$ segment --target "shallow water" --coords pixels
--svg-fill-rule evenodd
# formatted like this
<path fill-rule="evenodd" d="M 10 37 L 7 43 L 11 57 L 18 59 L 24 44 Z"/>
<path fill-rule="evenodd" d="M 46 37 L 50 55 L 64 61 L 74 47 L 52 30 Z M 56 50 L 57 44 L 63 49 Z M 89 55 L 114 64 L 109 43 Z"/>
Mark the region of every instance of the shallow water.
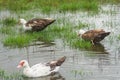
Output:
<path fill-rule="evenodd" d="M 25 78 L 25 80 L 119 80 L 120 78 L 120 53 L 120 42 L 118 38 L 120 30 L 120 6 L 112 5 L 108 5 L 106 6 L 102 6 L 103 10 L 98 14 L 93 16 L 92 15 L 88 15 L 88 13 L 82 13 L 78 11 L 74 13 L 69 12 L 67 13 L 60 13 L 47 15 L 39 13 L 31 13 L 30 16 L 35 17 L 43 16 L 46 17 L 51 17 L 57 19 L 64 19 L 64 21 L 67 21 L 73 23 L 74 25 L 75 26 L 79 24 L 79 22 L 83 22 L 89 24 L 87 28 L 83 29 L 86 30 L 98 28 L 102 28 L 106 30 L 111 32 L 110 36 L 106 37 L 102 42 L 101 40 L 101 44 L 94 46 L 90 47 L 92 48 L 88 50 L 82 50 L 72 49 L 68 46 L 64 46 L 63 43 L 64 42 L 60 39 L 58 39 L 53 42 L 50 43 L 52 44 L 47 44 L 39 41 L 28 47 L 20 48 L 22 49 L 16 48 L 9 48 L 2 45 L 4 44 L 0 43 L 0 68 L 1 68 L 10 73 L 19 72 L 22 74 L 22 70 L 18 70 L 16 67 L 21 59 L 25 59 L 28 60 L 30 65 L 33 65 L 40 62 L 46 62 L 52 60 L 54 60 L 63 56 L 67 56 L 67 58 L 65 62 L 62 66 L 60 70 L 59 74 L 58 74 L 54 76 L 50 76 L 39 78 Z M 12 16 L 16 18 L 17 18 L 16 14 L 12 14 L 11 12 L 7 11 L 2 11 L 0 14 L 1 19 L 2 19 L 6 17 Z M 22 17 L 26 15 L 27 16 L 29 15 L 25 14 L 23 15 L 19 15 Z"/>

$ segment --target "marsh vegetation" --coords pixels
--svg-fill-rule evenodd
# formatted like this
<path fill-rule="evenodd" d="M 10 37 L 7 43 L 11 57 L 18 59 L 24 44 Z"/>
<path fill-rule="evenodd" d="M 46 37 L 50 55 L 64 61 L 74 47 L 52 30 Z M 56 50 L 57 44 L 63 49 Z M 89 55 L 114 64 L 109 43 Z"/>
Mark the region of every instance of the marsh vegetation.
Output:
<path fill-rule="evenodd" d="M 34 9 L 41 9 L 42 12 L 48 13 L 52 11 L 61 11 L 59 12 L 64 11 L 62 12 L 67 11 L 74 11 L 78 10 L 87 11 L 99 11 L 100 5 L 103 4 L 109 3 L 114 4 L 118 4 L 120 1 L 118 0 L 61 0 L 63 1 L 59 0 L 48 0 L 47 2 L 44 0 L 0 0 L 1 9 L 7 9 L 13 11 L 18 12 Z"/>
<path fill-rule="evenodd" d="M 115 44 L 119 43 L 120 35 L 118 35 L 119 30 L 118 25 L 119 27 L 119 19 L 116 17 L 119 17 L 120 15 L 115 16 L 117 15 L 115 14 L 119 14 L 119 9 L 116 8 L 116 11 L 113 10 L 114 7 L 120 3 L 120 0 L 48 0 L 46 3 L 46 0 L 0 0 L 0 5 L 1 5 L 0 9 L 1 11 L 0 18 L 1 16 L 0 23 L 0 32 L 1 38 L 0 38 L 4 48 L 6 49 L 6 46 L 13 49 L 22 49 L 27 48 L 33 44 L 35 42 L 43 42 L 47 44 L 54 42 L 56 41 L 54 40 L 62 40 L 63 42 L 63 46 L 69 46 L 70 49 L 73 49 L 73 53 L 72 51 L 68 49 L 68 52 L 65 52 L 64 48 L 61 52 L 57 50 L 48 49 L 48 53 L 45 47 L 45 50 L 39 48 L 36 49 L 36 45 L 35 48 L 36 52 L 35 56 L 33 56 L 34 50 L 32 51 L 31 52 L 26 50 L 26 52 L 23 50 L 24 53 L 30 52 L 30 58 L 32 54 L 33 59 L 40 58 L 51 59 L 51 56 L 47 56 L 52 54 L 52 50 L 56 57 L 63 55 L 62 52 L 63 53 L 68 56 L 68 60 L 72 60 L 67 62 L 68 63 L 64 69 L 68 71 L 66 67 L 72 63 L 75 65 L 75 69 L 71 69 L 71 67 L 67 68 L 70 69 L 70 73 L 67 75 L 63 73 L 63 74 L 68 76 L 67 78 L 73 80 L 70 78 L 74 77 L 74 76 L 70 74 L 75 74 L 75 78 L 79 79 L 78 76 L 76 78 L 76 74 L 79 74 L 79 76 L 84 76 L 85 74 L 85 77 L 98 74 L 101 78 L 101 72 L 102 72 L 100 64 L 101 64 L 106 67 L 106 65 L 111 65 L 109 61 L 106 60 L 112 60 L 108 58 L 110 57 L 115 57 L 116 58 L 116 56 L 109 56 L 105 54 L 103 55 L 86 55 L 86 53 L 106 53 L 110 52 L 111 53 L 115 53 L 118 55 L 119 50 L 116 50 L 120 48 L 118 47 L 120 46 L 116 45 L 116 47 L 110 46 Z M 110 30 L 113 34 L 108 37 L 103 43 L 105 44 L 105 48 L 102 44 L 100 47 L 92 46 L 90 42 L 82 40 L 81 38 L 77 36 L 76 31 L 76 30 L 83 29 L 87 30 L 90 29 L 94 29 L 96 28 L 103 28 L 106 30 Z M 56 21 L 44 30 L 40 32 L 33 32 L 29 31 L 27 32 L 23 31 L 22 27 L 23 26 L 18 24 L 19 17 L 20 18 L 24 18 L 28 20 L 33 18 L 35 17 L 40 18 L 44 18 L 48 17 L 56 19 Z M 16 73 L 10 75 L 3 70 L 0 70 L 0 78 L 4 80 L 25 80 L 20 75 Z M 16 56 L 17 51 L 16 52 L 12 51 L 16 54 L 11 56 L 12 52 L 7 57 L 8 61 L 9 59 L 11 60 L 15 58 Z M 98 61 L 98 64 L 97 68 L 99 68 L 100 66 L 100 73 L 98 69 L 95 70 L 98 72 L 93 72 L 96 71 L 91 69 L 91 63 L 92 65 L 93 63 L 92 67 L 96 67 L 94 64 L 95 63 L 95 65 Z M 22 54 L 23 56 L 18 59 L 26 58 L 26 54 Z M 114 63 L 117 63 L 118 57 L 114 60 L 113 58 L 112 59 Z M 110 9 L 110 10 L 105 7 L 103 6 L 107 4 Z M 87 63 L 84 64 L 80 61 L 82 60 Z M 89 69 L 84 69 L 86 68 L 86 64 L 88 65 Z M 82 67 L 83 69 L 82 71 L 77 67 Z M 81 51 L 74 51 L 74 49 L 77 50 L 79 49 Z M 55 54 L 56 52 L 60 53 L 62 54 Z M 82 50 L 87 50 L 83 53 Z M 2 51 L 0 53 L 4 53 L 6 52 Z M 78 64 L 80 64 L 83 66 L 78 66 Z M 106 63 L 102 64 L 102 61 Z M 111 70 L 114 71 L 113 67 Z M 85 72 L 84 70 L 88 70 L 88 72 L 87 71 Z M 114 20 L 117 22 L 112 22 Z M 4 61 L 6 58 L 4 59 L 1 57 Z M 22 55 L 17 55 L 17 56 L 21 56 Z M 45 53 L 41 55 L 41 53 Z M 76 54 L 72 54 L 74 53 L 78 53 Z M 95 60 L 96 62 L 94 62 L 94 58 Z M 72 77 L 69 76 L 68 75 L 71 75 Z M 36 51 L 39 50 L 40 49 L 40 51 Z M 40 54 L 37 53 L 40 52 Z M 89 71 L 90 68 L 91 71 Z M 116 73 L 118 73 L 117 70 Z M 87 79 L 82 79 L 85 80 Z"/>
<path fill-rule="evenodd" d="M 4 39 L 2 40 L 4 41 L 2 41 L 5 46 L 18 47 L 23 47 L 27 46 L 31 43 L 35 41 L 39 40 L 49 43 L 47 42 L 51 42 L 55 40 L 56 39 L 60 39 L 60 38 L 64 40 L 65 42 L 65 44 L 67 44 L 71 46 L 71 47 L 80 48 L 86 48 L 90 47 L 91 43 L 90 45 L 90 42 L 85 41 L 81 39 L 77 36 L 76 30 L 80 29 L 81 28 L 89 26 L 85 23 L 86 24 L 82 23 L 78 23 L 80 24 L 78 26 L 74 26 L 74 25 L 68 22 L 66 22 L 62 25 L 64 26 L 58 26 L 63 23 L 59 22 L 61 21 L 59 20 L 56 21 L 57 24 L 54 24 L 50 26 L 46 29 L 40 32 L 33 32 L 31 31 L 25 32 L 21 29 L 23 27 L 21 26 L 23 25 L 19 25 L 18 27 L 22 27 L 20 28 L 17 28 L 16 26 L 17 20 L 10 17 L 11 18 L 7 18 L 3 20 L 3 24 L 4 26 L 0 28 L 0 32 L 4 34 L 6 34 Z M 79 45 L 76 45 L 77 44 Z"/>
<path fill-rule="evenodd" d="M 2 42 L 3 42 L 4 45 L 9 46 L 18 47 L 22 47 L 26 46 L 31 43 L 31 42 L 39 39 L 40 40 L 46 41 L 48 42 L 53 41 L 57 38 L 61 38 L 71 46 L 77 48 L 91 47 L 90 46 L 90 42 L 87 42 L 77 38 L 79 37 L 77 36 L 76 35 L 75 30 L 77 30 L 83 27 L 88 27 L 88 24 L 79 22 L 77 26 L 74 26 L 74 23 L 71 24 L 70 22 L 64 21 L 64 18 L 58 19 L 57 19 L 56 23 L 52 25 L 47 29 L 44 31 L 40 32 L 24 33 L 18 30 L 15 29 L 17 29 L 16 26 L 18 26 L 17 23 L 19 19 L 17 18 L 21 17 L 28 18 L 34 15 L 29 14 L 29 17 L 27 14 L 23 16 L 22 14 L 26 13 L 28 10 L 28 14 L 30 12 L 38 11 L 36 12 L 43 12 L 47 14 L 53 14 L 57 12 L 53 12 L 56 11 L 58 12 L 56 13 L 62 12 L 64 15 L 64 12 L 70 11 L 74 11 L 74 12 L 79 10 L 89 12 L 95 13 L 100 11 L 101 7 L 100 5 L 104 3 L 105 4 L 106 4 L 110 3 L 115 4 L 119 3 L 119 0 L 99 0 L 101 1 L 95 0 L 66 0 L 62 1 L 58 0 L 50 0 L 46 2 L 47 1 L 41 0 L 12 0 L 14 1 L 6 0 L 0 0 L 1 10 L 6 10 L 14 11 L 11 13 L 15 13 L 19 14 L 15 16 L 19 16 L 16 18 L 11 16 L 3 19 L 1 20 L 1 24 L 3 24 L 4 25 L 0 28 L 0 32 L 4 34 L 5 33 L 6 35 Z M 64 25 L 60 26 L 58 26 L 62 24 Z M 31 11 L 32 10 L 34 11 Z M 76 45 L 77 44 L 79 45 Z M 86 45 L 83 45 L 84 44 Z"/>

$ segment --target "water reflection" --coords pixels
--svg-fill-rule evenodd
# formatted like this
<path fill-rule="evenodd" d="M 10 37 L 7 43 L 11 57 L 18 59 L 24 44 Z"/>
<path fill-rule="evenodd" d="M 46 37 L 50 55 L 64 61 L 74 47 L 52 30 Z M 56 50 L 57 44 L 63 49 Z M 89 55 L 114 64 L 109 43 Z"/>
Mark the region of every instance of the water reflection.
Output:
<path fill-rule="evenodd" d="M 56 44 L 53 42 L 45 42 L 41 40 L 40 41 L 38 40 L 36 41 L 35 41 L 31 44 L 28 46 L 35 46 L 44 47 L 48 47 Z"/>
<path fill-rule="evenodd" d="M 88 16 L 84 13 L 79 12 L 71 13 L 70 12 L 63 14 L 62 13 L 58 14 L 50 14 L 49 17 L 56 18 L 54 19 L 59 19 L 62 21 L 66 22 L 72 23 L 76 26 L 77 25 L 81 22 L 89 24 L 88 27 L 89 25 L 88 29 L 103 28 L 106 30 L 107 30 L 111 31 L 111 35 L 109 36 L 101 42 L 103 44 L 92 45 L 90 49 L 82 50 L 78 50 L 69 48 L 69 46 L 66 47 L 62 42 L 63 41 L 57 40 L 56 42 L 52 43 L 46 43 L 38 41 L 37 41 L 33 43 L 28 47 L 26 47 L 21 49 L 15 48 L 17 49 L 11 49 L 5 48 L 0 42 L 0 68 L 4 69 L 8 72 L 12 73 L 14 72 L 18 72 L 18 68 L 17 70 L 16 67 L 18 63 L 21 59 L 26 59 L 29 61 L 30 65 L 33 65 L 40 62 L 47 62 L 47 61 L 56 59 L 64 55 L 68 56 L 66 61 L 63 65 L 60 70 L 60 73 L 63 75 L 58 75 L 58 74 L 53 76 L 53 75 L 45 77 L 39 78 L 25 78 L 25 80 L 71 80 L 119 80 L 120 78 L 120 46 L 120 42 L 118 38 L 118 35 L 120 31 L 120 26 L 119 28 L 120 22 L 120 11 L 120 7 L 112 6 L 107 6 L 107 8 L 106 8 L 104 6 L 103 12 L 100 12 L 100 14 L 93 16 Z M 2 18 L 12 16 L 16 17 L 14 16 L 16 15 L 12 15 L 12 13 L 8 13 L 9 11 L 5 12 L 7 11 L 2 12 L 2 10 L 0 16 Z M 33 16 L 37 17 L 44 16 L 42 17 L 47 17 L 49 16 L 44 14 L 39 14 L 37 10 L 36 12 L 32 14 Z M 29 13 L 21 14 L 24 18 L 25 15 L 25 17 L 29 15 L 31 17 Z M 59 26 L 63 25 L 63 24 L 61 21 L 61 24 Z M 111 8 L 115 8 L 117 9 L 111 9 Z M 75 71 L 76 72 L 71 72 L 71 71 Z M 65 76 L 65 78 L 63 77 L 61 76 Z M 105 9 L 107 9 L 108 10 L 104 10 Z"/>
<path fill-rule="evenodd" d="M 98 54 L 108 54 L 108 53 L 103 44 L 99 43 L 96 43 L 98 44 L 93 45 L 88 49 L 86 50 L 91 51 L 93 51 Z"/>
<path fill-rule="evenodd" d="M 36 78 L 30 78 L 24 77 L 24 80 L 65 80 L 65 78 L 59 73 L 54 73 L 56 74 L 52 74 L 48 76 Z"/>

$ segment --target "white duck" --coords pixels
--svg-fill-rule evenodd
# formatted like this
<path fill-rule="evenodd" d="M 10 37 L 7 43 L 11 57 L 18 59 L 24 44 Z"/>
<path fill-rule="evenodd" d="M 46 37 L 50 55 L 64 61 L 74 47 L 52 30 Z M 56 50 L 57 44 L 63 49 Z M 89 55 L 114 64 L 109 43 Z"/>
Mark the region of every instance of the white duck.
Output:
<path fill-rule="evenodd" d="M 67 58 L 65 56 L 55 61 L 47 62 L 49 63 L 41 63 L 34 65 L 31 67 L 29 65 L 27 60 L 21 60 L 18 66 L 16 67 L 19 68 L 23 67 L 24 68 L 23 73 L 26 77 L 38 77 L 45 76 L 49 75 L 54 72 L 58 72 L 61 65 L 65 60 Z"/>
<path fill-rule="evenodd" d="M 42 19 L 38 18 L 30 19 L 32 20 L 26 21 L 26 20 L 21 18 L 19 21 L 19 24 L 20 22 L 23 26 L 23 29 L 26 30 L 39 31 L 44 30 L 48 25 L 52 24 L 55 20 L 56 19 L 46 18 Z"/>

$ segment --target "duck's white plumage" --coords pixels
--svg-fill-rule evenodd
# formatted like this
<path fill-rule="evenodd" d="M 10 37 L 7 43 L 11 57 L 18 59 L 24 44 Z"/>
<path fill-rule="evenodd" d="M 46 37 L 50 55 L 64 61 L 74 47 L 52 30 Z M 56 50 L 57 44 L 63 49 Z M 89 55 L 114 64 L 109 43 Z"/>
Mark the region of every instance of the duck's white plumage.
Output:
<path fill-rule="evenodd" d="M 77 35 L 79 35 L 81 37 L 83 36 L 81 35 L 85 33 L 85 30 L 81 29 L 76 31 Z"/>
<path fill-rule="evenodd" d="M 59 66 L 54 69 L 54 71 L 49 71 L 51 70 L 50 67 L 45 65 L 45 64 L 40 63 L 38 64 L 37 64 L 31 67 L 32 68 L 28 67 L 25 67 L 23 73 L 25 76 L 30 77 L 39 77 L 48 75 L 52 73 L 53 72 L 58 72 L 58 71 L 60 67 Z"/>
<path fill-rule="evenodd" d="M 32 20 L 26 21 L 26 20 L 21 18 L 19 21 L 23 26 L 23 29 L 26 30 L 39 31 L 44 30 L 48 25 L 52 24 L 55 20 L 50 18 L 46 18 L 42 19 L 38 18 L 30 19 Z"/>
<path fill-rule="evenodd" d="M 52 72 L 58 72 L 61 65 L 64 61 L 65 61 L 66 57 L 63 57 L 57 60 L 53 63 L 53 62 L 44 63 L 40 63 L 32 66 L 33 67 L 30 67 L 27 61 L 28 60 L 21 60 L 18 66 L 16 67 L 19 68 L 23 67 L 24 69 L 23 70 L 23 74 L 28 77 L 38 77 L 50 75 Z"/>
<path fill-rule="evenodd" d="M 26 20 L 21 18 L 20 21 L 21 25 L 22 23 L 23 28 L 25 31 L 30 30 L 32 30 L 32 27 L 30 26 L 26 26 L 27 22 Z"/>

